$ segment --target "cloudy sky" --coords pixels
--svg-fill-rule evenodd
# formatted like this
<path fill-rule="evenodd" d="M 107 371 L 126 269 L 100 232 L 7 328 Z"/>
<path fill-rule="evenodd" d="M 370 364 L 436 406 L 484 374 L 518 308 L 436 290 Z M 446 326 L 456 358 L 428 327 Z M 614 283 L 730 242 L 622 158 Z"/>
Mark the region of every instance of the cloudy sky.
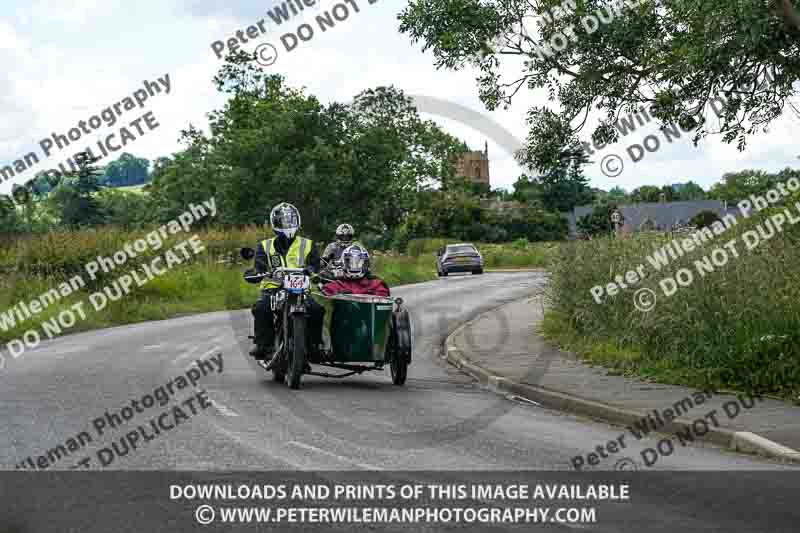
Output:
<path fill-rule="evenodd" d="M 0 162 L 4 166 L 33 151 L 42 156 L 38 142 L 56 132 L 61 134 L 140 89 L 143 82 L 170 75 L 172 93 L 153 96 L 144 109 L 126 112 L 117 127 L 151 110 L 160 126 L 127 146 L 126 151 L 151 159 L 180 150 L 179 132 L 190 124 L 205 129 L 207 112 L 223 105 L 210 80 L 221 65 L 210 46 L 213 41 L 224 40 L 266 18 L 268 32 L 243 47 L 248 51 L 265 42 L 275 44 L 280 54 L 269 70 L 285 74 L 292 85 L 304 86 L 323 101 L 346 101 L 362 90 L 379 85 L 395 85 L 409 94 L 433 97 L 465 106 L 483 114 L 483 119 L 453 119 L 447 109 L 432 108 L 436 115 L 426 114 L 472 146 L 481 147 L 489 140 L 492 186 L 509 187 L 523 170 L 514 163 L 506 143 L 497 135 L 488 140 L 485 125 L 495 123 L 516 139 L 525 139 L 525 112 L 528 106 L 546 102 L 541 94 L 522 94 L 510 110 L 487 113 L 478 100 L 474 72 L 436 71 L 431 58 L 398 32 L 397 16 L 405 4 L 403 0 L 355 0 L 360 10 L 324 33 L 320 32 L 288 54 L 283 49 L 279 37 L 302 22 L 297 19 L 278 28 L 267 18 L 267 11 L 281 2 L 249 0 L 227 2 L 206 0 L 6 0 L 0 4 L 0 58 L 6 75 L 0 81 Z M 800 130 L 800 119 L 788 115 L 772 125 L 770 132 L 752 138 L 748 150 L 743 153 L 713 137 L 696 149 L 686 139 L 665 146 L 633 165 L 624 151 L 630 143 L 640 142 L 645 133 L 638 132 L 596 154 L 586 172 L 593 186 L 607 188 L 619 185 L 629 190 L 644 184 L 659 185 L 692 179 L 707 188 L 725 172 L 746 168 L 773 170 L 800 165 L 797 157 L 800 153 L 792 134 Z M 75 143 L 76 150 L 64 149 L 13 180 L 19 184 L 36 172 L 55 167 L 67 157 L 113 132 L 116 128 L 103 128 Z M 601 159 L 614 153 L 622 156 L 626 169 L 616 178 L 605 177 L 600 168 Z M 323 0 L 322 9 L 333 7 L 339 0 Z M 0 184 L 0 192 L 7 193 L 12 182 Z"/>

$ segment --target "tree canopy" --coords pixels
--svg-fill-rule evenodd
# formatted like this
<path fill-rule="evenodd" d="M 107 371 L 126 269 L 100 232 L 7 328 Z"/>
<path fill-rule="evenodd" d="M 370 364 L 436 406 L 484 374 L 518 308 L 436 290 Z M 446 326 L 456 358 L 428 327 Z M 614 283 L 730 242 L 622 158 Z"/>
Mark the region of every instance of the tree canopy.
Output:
<path fill-rule="evenodd" d="M 786 110 L 794 91 L 791 84 L 800 78 L 800 30 L 790 0 L 772 3 L 761 0 L 641 0 L 628 2 L 601 0 L 412 0 L 400 15 L 401 31 L 434 55 L 437 67 L 455 69 L 475 64 L 480 68 L 479 95 L 489 109 L 508 105 L 519 91 L 544 89 L 552 105 L 531 107 L 527 116 L 530 132 L 521 159 L 541 172 L 556 166 L 561 151 L 575 146 L 579 132 L 592 137 L 595 142 L 607 144 L 618 140 L 619 134 L 614 125 L 621 113 L 647 108 L 659 120 L 695 130 L 695 143 L 708 134 L 721 134 L 724 142 L 736 142 L 742 150 L 748 136 L 767 127 Z M 718 96 L 726 102 L 717 126 L 709 119 L 709 104 Z M 583 132 L 589 112 L 600 114 L 600 124 L 591 132 Z"/>
<path fill-rule="evenodd" d="M 162 213 L 175 213 L 189 203 L 216 196 L 223 223 L 232 224 L 263 223 L 272 206 L 284 200 L 300 208 L 305 233 L 315 237 L 329 237 L 337 224 L 347 221 L 357 225 L 360 232 L 384 234 L 396 228 L 414 207 L 417 193 L 452 178 L 455 169 L 450 156 L 464 145 L 431 122 L 420 119 L 410 99 L 395 87 L 381 87 L 361 92 L 348 104 L 336 102 L 324 105 L 303 90 L 289 87 L 282 76 L 264 74 L 249 55 L 230 56 L 215 79 L 218 89 L 231 95 L 224 108 L 209 114 L 210 130 L 207 135 L 192 127 L 182 133 L 187 149 L 168 160 L 159 160 L 155 166 L 152 190 Z"/>
<path fill-rule="evenodd" d="M 150 161 L 144 158 L 139 158 L 129 153 L 123 153 L 120 157 L 106 166 L 104 170 L 104 174 L 99 178 L 99 183 L 104 186 L 117 187 L 138 185 L 143 184 L 148 182 L 150 178 L 149 173 Z"/>

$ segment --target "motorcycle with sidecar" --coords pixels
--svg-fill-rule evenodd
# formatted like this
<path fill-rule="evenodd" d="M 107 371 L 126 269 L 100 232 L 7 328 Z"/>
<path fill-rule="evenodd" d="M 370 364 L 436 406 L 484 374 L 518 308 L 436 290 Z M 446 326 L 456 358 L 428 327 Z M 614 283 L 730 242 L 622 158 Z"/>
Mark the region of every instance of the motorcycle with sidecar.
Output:
<path fill-rule="evenodd" d="M 379 371 L 389 367 L 392 380 L 395 385 L 404 385 L 412 358 L 413 342 L 410 317 L 402 299 L 358 294 L 338 294 L 330 297 L 312 289 L 312 285 L 319 284 L 323 279 L 305 269 L 279 268 L 271 274 L 259 273 L 249 270 L 244 273 L 245 282 L 258 284 L 266 277 L 277 279 L 281 286 L 272 292 L 270 302 L 274 317 L 276 351 L 281 357 L 281 364 L 272 370 L 274 380 L 281 383 L 287 381 L 290 388 L 298 390 L 303 374 L 332 378 L 342 378 L 370 371 Z M 309 340 L 309 302 L 312 297 L 324 308 L 322 346 L 312 346 Z M 346 371 L 334 374 L 312 370 L 310 364 Z M 255 252 L 250 248 L 243 248 L 240 255 L 246 260 L 252 259 Z M 266 361 L 258 360 L 259 365 L 266 369 Z"/>

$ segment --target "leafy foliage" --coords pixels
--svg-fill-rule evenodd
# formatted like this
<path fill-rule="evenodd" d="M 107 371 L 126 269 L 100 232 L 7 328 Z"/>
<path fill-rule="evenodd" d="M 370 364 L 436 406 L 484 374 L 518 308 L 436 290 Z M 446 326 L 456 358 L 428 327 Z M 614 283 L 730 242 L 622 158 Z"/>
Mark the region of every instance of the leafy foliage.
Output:
<path fill-rule="evenodd" d="M 689 221 L 690 225 L 700 228 L 710 227 L 714 222 L 720 221 L 720 217 L 713 211 L 705 210 L 698 213 L 693 217 Z"/>
<path fill-rule="evenodd" d="M 541 172 L 554 166 L 555 154 L 574 145 L 590 111 L 600 112 L 600 123 L 590 134 L 595 143 L 610 144 L 620 139 L 615 124 L 621 113 L 647 107 L 658 120 L 695 129 L 695 142 L 710 134 L 721 134 L 724 142 L 734 142 L 743 150 L 747 136 L 764 129 L 785 111 L 787 101 L 794 93 L 792 83 L 800 77 L 800 42 L 789 0 L 783 0 L 778 6 L 759 0 L 732 2 L 720 0 L 644 0 L 637 3 L 600 0 L 568 1 L 562 17 L 543 17 L 563 0 L 412 0 L 400 16 L 400 30 L 432 54 L 438 68 L 460 69 L 469 64 L 480 67 L 479 95 L 489 109 L 507 106 L 522 89 L 546 91 L 554 107 L 533 106 L 528 113 L 529 137 L 522 158 Z M 727 102 L 717 128 L 708 119 L 709 103 L 719 95 Z M 560 51 L 549 48 L 562 36 L 567 45 Z M 585 24 L 584 17 L 594 17 L 596 24 Z M 605 25 L 599 21 L 600 15 L 611 22 Z"/>
<path fill-rule="evenodd" d="M 74 228 L 84 226 L 95 226 L 103 223 L 105 219 L 102 207 L 95 195 L 100 189 L 97 176 L 101 172 L 94 164 L 99 160 L 88 153 L 84 152 L 74 156 L 78 167 L 77 171 L 64 177 L 61 182 L 48 196 L 48 202 L 57 213 L 62 224 L 67 227 Z"/>
<path fill-rule="evenodd" d="M 553 211 L 571 211 L 575 206 L 591 203 L 594 196 L 582 171 L 582 166 L 586 164 L 586 156 L 580 151 L 569 150 L 563 152 L 559 158 L 553 161 L 553 166 L 539 177 L 531 177 L 523 174 L 514 184 L 514 199 L 527 204 Z"/>
<path fill-rule="evenodd" d="M 602 204 L 594 207 L 591 213 L 577 220 L 576 225 L 578 231 L 584 234 L 594 236 L 604 234 L 610 234 L 614 228 L 610 217 L 612 212 L 618 208 L 615 204 Z"/>
<path fill-rule="evenodd" d="M 249 55 L 241 53 L 229 59 L 215 79 L 219 90 L 231 95 L 225 107 L 210 114 L 210 133 L 206 135 L 191 127 L 182 134 L 188 149 L 168 161 L 162 160 L 155 166 L 152 193 L 158 200 L 157 210 L 161 216 L 174 213 L 189 202 L 216 196 L 223 224 L 244 224 L 264 221 L 271 207 L 281 201 L 293 202 L 301 211 L 305 233 L 315 238 L 330 238 L 333 226 L 346 221 L 354 223 L 360 233 L 390 234 L 414 208 L 417 194 L 453 177 L 454 168 L 449 156 L 463 145 L 429 121 L 421 121 L 409 98 L 394 87 L 381 87 L 362 92 L 348 105 L 334 102 L 326 106 L 303 91 L 289 87 L 281 76 L 263 74 Z"/>
<path fill-rule="evenodd" d="M 759 170 L 745 170 L 724 174 L 721 182 L 714 185 L 710 190 L 708 194 L 710 198 L 732 202 L 737 202 L 747 198 L 751 195 L 759 195 L 776 186 L 780 183 L 784 183 L 791 178 L 800 178 L 800 171 L 788 168 L 774 174 Z"/>
<path fill-rule="evenodd" d="M 114 187 L 118 187 L 138 185 L 146 183 L 150 180 L 149 171 L 150 161 L 143 158 L 138 158 L 129 153 L 123 153 L 120 157 L 106 166 L 104 170 L 104 174 L 99 178 L 99 183 L 104 186 Z"/>

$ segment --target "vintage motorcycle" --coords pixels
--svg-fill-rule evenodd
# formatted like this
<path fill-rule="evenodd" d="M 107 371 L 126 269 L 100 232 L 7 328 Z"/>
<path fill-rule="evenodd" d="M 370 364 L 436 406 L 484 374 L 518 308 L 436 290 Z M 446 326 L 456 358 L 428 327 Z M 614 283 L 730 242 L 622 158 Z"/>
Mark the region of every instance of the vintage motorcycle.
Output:
<path fill-rule="evenodd" d="M 304 269 L 279 268 L 274 271 L 278 276 L 247 270 L 243 278 L 250 283 L 259 284 L 266 276 L 281 279 L 283 285 L 272 293 L 270 305 L 275 315 L 274 325 L 277 347 L 275 352 L 281 355 L 281 366 L 272 370 L 275 381 L 282 383 L 288 379 L 289 388 L 298 390 L 303 374 L 333 378 L 342 378 L 367 371 L 382 370 L 388 363 L 394 385 L 401 385 L 405 383 L 413 349 L 411 323 L 408 311 L 404 308 L 402 299 L 367 295 L 345 294 L 326 296 L 320 291 L 312 291 L 312 283 L 317 284 L 325 279 Z M 325 310 L 323 324 L 323 345 L 312 350 L 309 340 L 309 301 L 315 297 Z M 310 370 L 310 364 L 345 370 L 346 373 L 332 374 Z M 240 255 L 247 260 L 252 259 L 254 252 L 251 248 L 243 248 Z M 265 368 L 266 362 L 259 360 L 259 365 Z"/>

